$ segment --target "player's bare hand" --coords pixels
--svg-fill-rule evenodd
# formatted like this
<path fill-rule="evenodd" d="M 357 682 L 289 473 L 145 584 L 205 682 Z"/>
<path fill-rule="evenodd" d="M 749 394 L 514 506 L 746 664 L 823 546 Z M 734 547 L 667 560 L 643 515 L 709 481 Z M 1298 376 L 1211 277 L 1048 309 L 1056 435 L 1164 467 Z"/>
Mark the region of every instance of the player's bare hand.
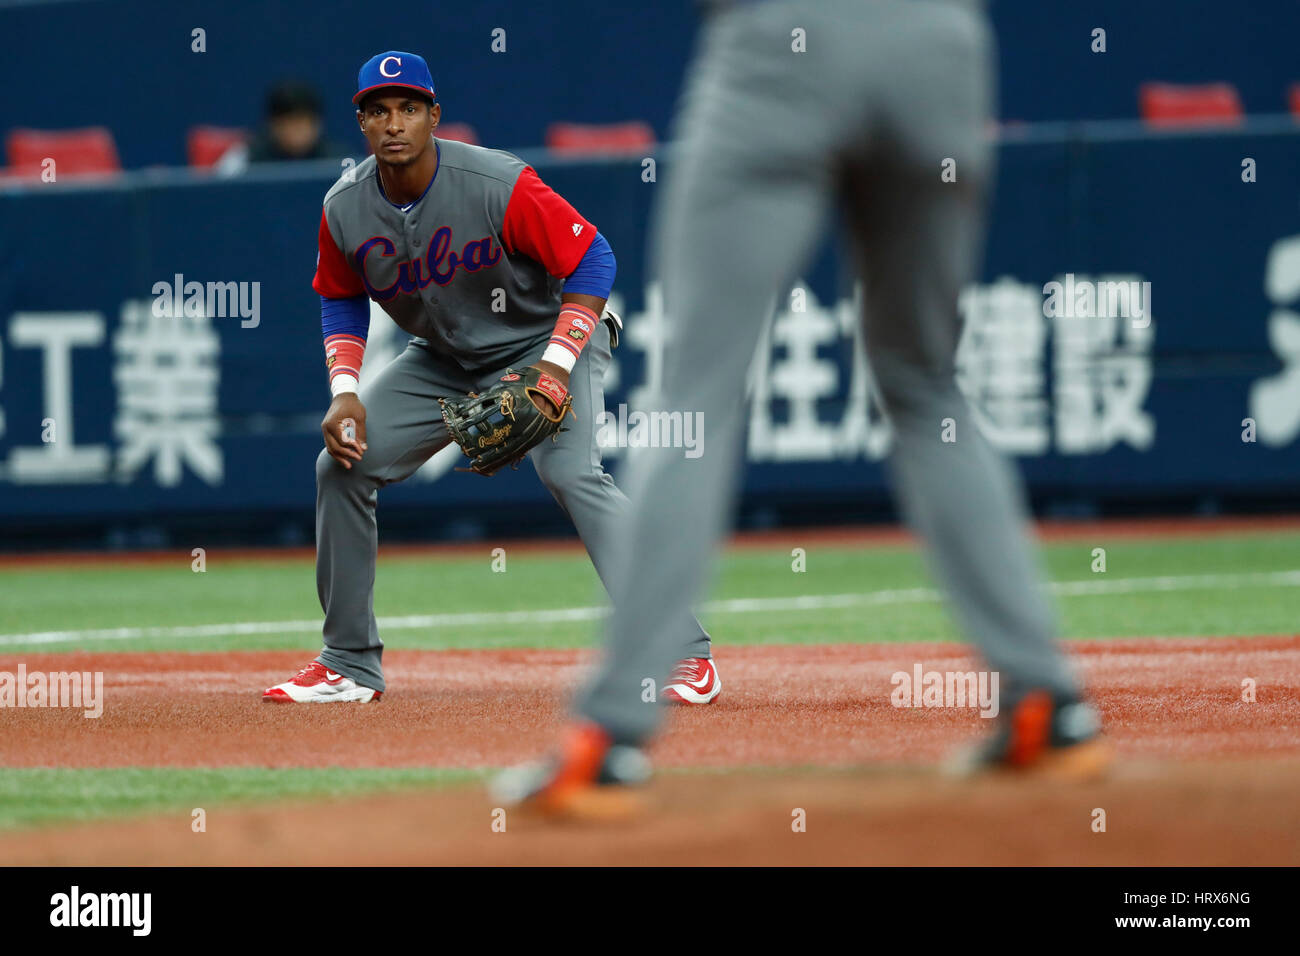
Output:
<path fill-rule="evenodd" d="M 555 379 L 564 387 L 566 394 L 569 389 L 569 381 L 570 373 L 561 367 L 548 361 L 538 361 L 534 367 Z M 545 397 L 533 395 L 533 400 L 544 413 L 553 418 L 560 412 L 555 404 Z"/>
<path fill-rule="evenodd" d="M 366 448 L 366 410 L 356 393 L 342 393 L 334 398 L 321 426 L 326 449 L 332 457 L 345 467 L 351 469 L 351 461 L 360 461 Z"/>

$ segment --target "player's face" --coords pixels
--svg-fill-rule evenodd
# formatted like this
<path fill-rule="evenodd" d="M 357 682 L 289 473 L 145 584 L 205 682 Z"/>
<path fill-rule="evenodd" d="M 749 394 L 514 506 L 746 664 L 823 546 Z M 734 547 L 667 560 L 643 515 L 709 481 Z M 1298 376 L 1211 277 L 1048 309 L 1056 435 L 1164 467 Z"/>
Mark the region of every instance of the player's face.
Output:
<path fill-rule="evenodd" d="M 357 114 L 360 127 L 378 161 L 393 166 L 406 166 L 415 163 L 429 146 L 430 136 L 440 120 L 440 104 L 429 105 L 426 99 L 399 94 L 385 96 L 371 96 L 364 101 Z"/>

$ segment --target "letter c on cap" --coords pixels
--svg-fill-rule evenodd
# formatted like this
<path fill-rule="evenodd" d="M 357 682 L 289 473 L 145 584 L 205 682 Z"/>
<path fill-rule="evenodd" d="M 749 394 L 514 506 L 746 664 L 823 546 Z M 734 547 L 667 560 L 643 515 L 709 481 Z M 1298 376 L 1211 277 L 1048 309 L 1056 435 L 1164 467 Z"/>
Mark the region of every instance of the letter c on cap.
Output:
<path fill-rule="evenodd" d="M 401 59 L 398 57 L 390 56 L 383 59 L 379 65 L 379 70 L 382 76 L 392 78 L 400 75 Z M 391 73 L 386 71 L 386 65 L 389 61 L 394 61 L 397 65 L 399 69 L 395 72 Z"/>

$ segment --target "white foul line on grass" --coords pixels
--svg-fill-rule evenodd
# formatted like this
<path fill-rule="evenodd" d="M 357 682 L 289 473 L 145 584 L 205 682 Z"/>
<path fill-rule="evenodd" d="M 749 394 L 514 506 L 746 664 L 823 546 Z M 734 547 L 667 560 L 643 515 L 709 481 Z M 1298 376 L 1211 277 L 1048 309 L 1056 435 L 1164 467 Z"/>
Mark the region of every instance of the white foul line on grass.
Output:
<path fill-rule="evenodd" d="M 1049 591 L 1057 597 L 1070 597 L 1211 589 L 1230 590 L 1247 587 L 1300 587 L 1300 569 L 1286 571 L 1099 579 L 1048 583 Z M 158 638 L 198 638 L 319 631 L 320 619 L 290 621 L 252 622 L 162 627 L 130 627 L 37 632 L 0 635 L 0 646 Z M 842 609 L 895 604 L 933 603 L 942 599 L 942 593 L 929 587 L 842 594 L 714 600 L 700 606 L 702 616 Z M 602 606 L 495 612 L 452 613 L 378 618 L 378 627 L 388 630 L 432 629 L 438 628 L 587 622 L 600 619 L 608 610 Z"/>

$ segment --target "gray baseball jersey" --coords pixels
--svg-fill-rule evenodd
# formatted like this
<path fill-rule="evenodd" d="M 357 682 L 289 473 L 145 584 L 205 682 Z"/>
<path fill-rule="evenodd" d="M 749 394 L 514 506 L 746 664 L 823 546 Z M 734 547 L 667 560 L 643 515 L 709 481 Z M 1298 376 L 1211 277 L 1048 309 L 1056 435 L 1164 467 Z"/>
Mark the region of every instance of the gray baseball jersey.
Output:
<path fill-rule="evenodd" d="M 544 184 L 533 169 L 511 153 L 435 138 L 438 160 L 437 171 L 424 196 L 405 211 L 385 196 L 373 156 L 366 159 L 342 177 L 325 196 L 319 235 L 320 257 L 313 286 L 323 297 L 344 298 L 365 295 L 378 302 L 402 329 L 469 370 L 496 367 L 511 361 L 553 330 L 560 307 L 563 278 L 575 269 L 598 230 Z"/>

